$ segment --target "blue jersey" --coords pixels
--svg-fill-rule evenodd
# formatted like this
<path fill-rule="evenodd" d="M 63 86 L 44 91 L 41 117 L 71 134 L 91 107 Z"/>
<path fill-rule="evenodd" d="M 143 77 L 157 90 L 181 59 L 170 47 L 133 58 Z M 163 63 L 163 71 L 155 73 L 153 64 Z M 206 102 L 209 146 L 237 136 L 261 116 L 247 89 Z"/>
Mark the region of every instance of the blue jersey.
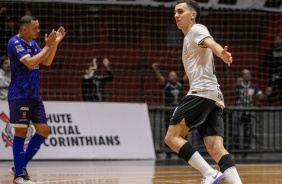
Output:
<path fill-rule="evenodd" d="M 22 63 L 23 59 L 29 56 L 32 57 L 37 54 L 42 50 L 36 43 L 33 39 L 29 42 L 31 43 L 27 43 L 23 40 L 17 35 L 9 40 L 8 45 L 8 57 L 10 58 L 11 78 L 11 83 L 9 87 L 8 94 L 8 100 L 19 99 L 35 98 L 39 97 L 39 66 L 37 65 L 34 69 L 30 69 Z"/>

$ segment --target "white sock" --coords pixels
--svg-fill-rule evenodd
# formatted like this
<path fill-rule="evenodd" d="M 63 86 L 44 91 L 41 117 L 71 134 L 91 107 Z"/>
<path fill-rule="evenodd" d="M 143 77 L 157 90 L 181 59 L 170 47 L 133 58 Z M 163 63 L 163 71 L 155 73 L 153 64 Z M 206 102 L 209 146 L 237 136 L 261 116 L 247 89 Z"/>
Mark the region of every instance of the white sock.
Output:
<path fill-rule="evenodd" d="M 188 163 L 196 169 L 199 170 L 204 177 L 209 176 L 213 174 L 214 170 L 203 158 L 199 153 L 197 150 L 192 156 L 188 162 Z"/>
<path fill-rule="evenodd" d="M 229 184 L 242 184 L 241 180 L 237 171 L 236 167 L 231 167 L 227 169 L 224 173 L 225 178 Z"/>

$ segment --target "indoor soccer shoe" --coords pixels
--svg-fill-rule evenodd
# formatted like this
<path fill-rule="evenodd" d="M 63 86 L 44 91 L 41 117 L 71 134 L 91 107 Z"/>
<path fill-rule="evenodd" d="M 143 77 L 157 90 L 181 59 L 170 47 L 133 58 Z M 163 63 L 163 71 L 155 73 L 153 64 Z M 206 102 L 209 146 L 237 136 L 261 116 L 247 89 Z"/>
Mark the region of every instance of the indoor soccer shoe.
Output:
<path fill-rule="evenodd" d="M 204 177 L 202 180 L 201 184 L 221 184 L 219 183 L 223 182 L 224 178 L 224 175 L 220 172 L 216 170 L 214 170 L 214 173 L 210 176 Z"/>
<path fill-rule="evenodd" d="M 19 175 L 21 176 L 15 176 L 15 177 L 12 184 L 35 184 L 29 177 L 24 175 Z"/>
<path fill-rule="evenodd" d="M 13 166 L 9 171 L 9 173 L 13 175 L 14 177 L 15 175 L 15 169 Z M 26 176 L 28 176 L 27 169 L 25 168 L 23 168 L 23 174 Z"/>

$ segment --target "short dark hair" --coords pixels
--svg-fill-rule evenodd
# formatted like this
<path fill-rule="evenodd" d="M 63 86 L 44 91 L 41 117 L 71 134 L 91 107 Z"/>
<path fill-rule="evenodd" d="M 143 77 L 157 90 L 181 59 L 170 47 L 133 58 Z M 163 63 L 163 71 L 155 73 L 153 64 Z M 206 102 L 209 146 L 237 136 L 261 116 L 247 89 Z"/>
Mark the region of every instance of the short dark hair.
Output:
<path fill-rule="evenodd" d="M 243 69 L 241 72 L 241 76 L 243 76 L 244 72 L 244 71 L 248 71 L 251 75 L 251 71 L 248 69 Z"/>
<path fill-rule="evenodd" d="M 186 3 L 188 7 L 189 7 L 195 11 L 196 11 L 197 15 L 196 14 L 195 22 L 197 23 L 200 17 L 201 13 L 201 8 L 199 4 L 194 0 L 180 0 L 175 4 L 178 5 L 176 4 Z"/>
<path fill-rule="evenodd" d="M 5 55 L 3 56 L 1 56 L 0 59 L 0 66 L 3 66 L 4 62 L 4 61 L 10 59 Z"/>
<path fill-rule="evenodd" d="M 35 21 L 38 20 L 34 17 L 29 15 L 26 15 L 24 16 L 20 19 L 19 24 L 19 25 L 21 29 L 22 25 L 31 23 L 31 21 Z"/>

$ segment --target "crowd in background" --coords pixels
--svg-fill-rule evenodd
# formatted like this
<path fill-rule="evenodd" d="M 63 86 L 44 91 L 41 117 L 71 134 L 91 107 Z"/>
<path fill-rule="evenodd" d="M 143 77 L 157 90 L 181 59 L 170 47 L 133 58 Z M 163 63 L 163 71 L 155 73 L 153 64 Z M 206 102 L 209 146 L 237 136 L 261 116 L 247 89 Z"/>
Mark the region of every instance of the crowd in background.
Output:
<path fill-rule="evenodd" d="M 235 97 L 235 106 L 254 106 L 258 105 L 257 101 L 263 100 L 268 102 L 266 104 L 270 106 L 273 104 L 273 98 L 276 94 L 282 99 L 282 50 L 281 37 L 278 35 L 274 35 L 273 43 L 266 53 L 261 67 L 267 68 L 268 76 L 268 83 L 265 88 L 267 89 L 259 90 L 257 86 L 250 81 L 251 70 L 244 69 L 242 73 L 246 73 L 248 70 L 248 75 L 237 76 L 237 82 L 234 86 L 233 93 Z M 104 58 L 100 59 L 106 71 L 106 75 L 100 75 L 97 71 L 97 58 L 94 56 L 93 62 L 85 64 L 85 70 L 81 72 L 82 79 L 81 80 L 81 91 L 82 101 L 94 101 L 99 102 L 103 101 L 103 94 L 104 92 L 103 87 L 105 82 L 115 82 L 113 73 L 110 67 L 110 62 L 108 58 Z M 7 43 L 9 39 L 19 32 L 16 30 L 17 24 L 5 6 L 0 8 L 0 51 L 1 59 L 0 82 L 0 88 L 1 100 L 5 100 L 8 98 L 4 95 L 7 91 L 7 85 L 9 81 L 10 74 L 8 70 L 9 61 L 7 61 Z M 163 88 L 164 92 L 164 106 L 175 106 L 186 93 L 183 89 L 183 84 L 187 85 L 187 77 L 179 80 L 175 71 L 170 71 L 168 77 L 164 77 L 158 69 L 158 64 L 154 63 L 152 73 L 156 73 L 159 81 L 161 85 L 155 88 Z M 25 10 L 26 14 L 31 15 L 31 11 Z M 165 63 L 161 64 L 165 66 Z"/>

